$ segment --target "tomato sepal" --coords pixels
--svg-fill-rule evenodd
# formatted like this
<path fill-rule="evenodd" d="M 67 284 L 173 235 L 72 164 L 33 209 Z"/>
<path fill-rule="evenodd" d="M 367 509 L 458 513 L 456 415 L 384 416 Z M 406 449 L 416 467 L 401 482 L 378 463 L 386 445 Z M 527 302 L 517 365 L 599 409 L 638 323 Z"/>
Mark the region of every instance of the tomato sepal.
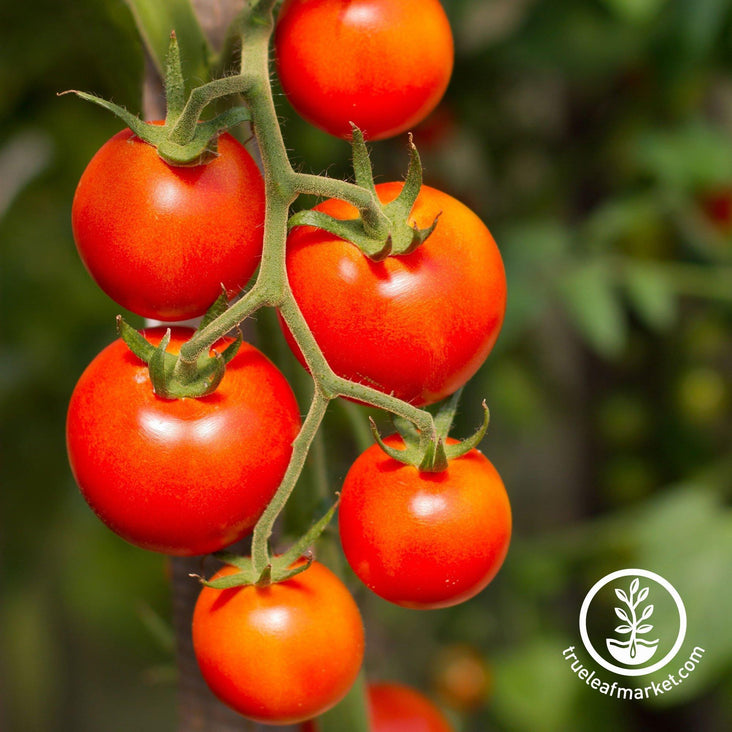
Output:
<path fill-rule="evenodd" d="M 340 500 L 339 495 L 336 501 L 321 518 L 317 521 L 283 554 L 273 556 L 260 572 L 256 571 L 252 557 L 238 555 L 224 550 L 214 553 L 213 557 L 222 563 L 232 565 L 240 571 L 209 581 L 197 574 L 189 575 L 198 579 L 203 585 L 217 589 L 229 589 L 234 587 L 255 585 L 261 587 L 286 581 L 306 570 L 314 562 L 309 548 L 323 532 L 331 521 Z"/>
<path fill-rule="evenodd" d="M 243 341 L 241 330 L 237 330 L 237 336 L 222 353 L 212 350 L 210 355 L 203 353 L 194 361 L 188 362 L 178 356 L 167 351 L 172 331 L 169 328 L 156 348 L 142 334 L 127 323 L 122 316 L 117 316 L 117 329 L 120 336 L 133 354 L 148 365 L 150 379 L 155 394 L 162 399 L 199 398 L 214 392 L 225 375 L 226 365 L 236 354 Z"/>
<path fill-rule="evenodd" d="M 155 147 L 162 160 L 173 166 L 197 166 L 206 162 L 217 154 L 217 138 L 220 133 L 252 118 L 248 108 L 243 106 L 232 107 L 209 120 L 199 122 L 199 114 L 209 101 L 222 94 L 203 95 L 203 103 L 190 103 L 197 89 L 192 90 L 190 101 L 186 103 L 182 70 L 177 40 L 173 31 L 166 60 L 165 89 L 167 109 L 165 121 L 161 123 L 145 121 L 117 104 L 92 94 L 77 90 L 68 90 L 58 95 L 73 93 L 80 98 L 98 105 L 118 116 L 139 139 Z M 233 89 L 222 92 L 233 93 Z"/>
<path fill-rule="evenodd" d="M 449 444 L 447 439 L 450 431 L 461 393 L 462 388 L 442 404 L 434 418 L 435 432 L 433 436 L 421 434 L 411 422 L 395 416 L 392 421 L 404 444 L 404 448 L 395 448 L 385 443 L 373 419 L 369 418 L 371 432 L 380 448 L 391 458 L 401 463 L 414 466 L 421 472 L 442 472 L 448 468 L 449 462 L 462 456 L 478 446 L 485 435 L 490 421 L 490 412 L 484 399 L 482 403 L 483 411 L 483 421 L 477 430 L 466 439 Z"/>
<path fill-rule="evenodd" d="M 419 155 L 410 133 L 409 138 L 409 150 L 410 160 L 404 185 L 397 198 L 386 205 L 378 203 L 372 168 L 366 144 L 362 132 L 353 124 L 352 132 L 353 166 L 356 184 L 372 194 L 372 206 L 360 207 L 358 217 L 351 219 L 338 219 L 319 211 L 305 210 L 296 213 L 288 220 L 288 230 L 301 226 L 311 226 L 328 232 L 355 245 L 372 261 L 379 262 L 390 256 L 405 256 L 415 251 L 430 236 L 437 226 L 440 215 L 439 212 L 429 227 L 422 228 L 409 224 L 409 217 L 422 185 L 422 169 Z"/>

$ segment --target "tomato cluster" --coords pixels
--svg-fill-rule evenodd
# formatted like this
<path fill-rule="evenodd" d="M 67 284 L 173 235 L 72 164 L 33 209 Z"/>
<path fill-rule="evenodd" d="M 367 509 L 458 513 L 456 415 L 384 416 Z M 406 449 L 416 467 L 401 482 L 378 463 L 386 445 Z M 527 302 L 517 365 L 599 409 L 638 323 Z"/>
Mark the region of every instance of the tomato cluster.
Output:
<path fill-rule="evenodd" d="M 95 280 L 116 302 L 140 316 L 174 322 L 207 314 L 203 328 L 152 328 L 133 336 L 126 331 L 89 364 L 72 394 L 66 423 L 70 465 L 82 494 L 101 520 L 124 539 L 142 548 L 171 555 L 201 555 L 219 551 L 254 531 L 252 559 L 224 557 L 225 567 L 204 583 L 193 614 L 193 645 L 203 677 L 221 700 L 250 719 L 273 724 L 306 724 L 337 703 L 353 684 L 363 661 L 364 629 L 358 608 L 342 581 L 322 564 L 283 556 L 284 575 L 272 557 L 261 563 L 257 537 L 297 460 L 291 460 L 301 425 L 298 402 L 280 370 L 253 346 L 226 337 L 192 355 L 184 348 L 225 312 L 214 301 L 241 293 L 262 258 L 266 192 L 261 173 L 245 148 L 227 133 L 217 137 L 214 156 L 180 167 L 164 162 L 151 145 L 127 128 L 108 141 L 92 159 L 78 186 L 72 209 L 73 232 L 81 258 Z M 322 226 L 294 225 L 277 271 L 320 353 L 333 375 L 368 388 L 359 393 L 389 395 L 411 409 L 441 401 L 461 388 L 482 365 L 499 335 L 506 304 L 506 279 L 500 253 L 488 229 L 472 211 L 449 195 L 429 187 L 414 187 L 407 183 L 383 183 L 374 189 L 384 215 L 392 224 L 400 201 L 410 200 L 399 225 L 415 235 L 416 244 L 392 254 L 391 239 L 379 258 Z M 507 553 L 512 516 L 504 485 L 492 464 L 475 449 L 444 453 L 444 465 L 399 460 L 412 449 L 396 436 L 366 450 L 353 464 L 343 486 L 339 523 L 343 552 L 358 577 L 380 597 L 409 608 L 442 608 L 470 599 L 492 580 Z M 420 122 L 438 103 L 451 74 L 453 49 L 449 24 L 438 0 L 286 0 L 280 11 L 275 40 L 279 77 L 294 106 L 309 120 L 333 134 L 356 139 L 353 122 L 372 140 L 397 134 Z M 372 731 L 450 732 L 443 715 L 418 693 L 399 685 L 374 684 L 368 689 Z M 333 197 L 314 209 L 330 221 L 360 223 L 359 209 Z M 300 351 L 283 307 L 282 322 L 286 339 L 304 366 L 312 362 Z M 211 375 L 210 390 L 190 391 L 192 373 Z M 433 437 L 432 447 L 444 451 L 458 444 L 444 432 Z"/>

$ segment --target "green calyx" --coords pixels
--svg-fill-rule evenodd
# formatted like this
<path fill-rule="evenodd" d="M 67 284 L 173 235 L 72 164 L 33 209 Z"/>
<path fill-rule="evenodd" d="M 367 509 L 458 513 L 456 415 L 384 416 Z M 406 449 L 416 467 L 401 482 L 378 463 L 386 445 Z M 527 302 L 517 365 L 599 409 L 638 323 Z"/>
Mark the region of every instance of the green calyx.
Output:
<path fill-rule="evenodd" d="M 398 197 L 387 204 L 381 204 L 377 196 L 369 154 L 361 131 L 353 125 L 352 143 L 353 162 L 356 184 L 371 194 L 368 205 L 360 206 L 358 218 L 347 220 L 336 219 L 319 211 L 309 210 L 298 212 L 289 219 L 288 229 L 303 225 L 317 227 L 353 243 L 368 257 L 374 261 L 381 261 L 390 256 L 406 255 L 416 250 L 429 236 L 435 228 L 439 218 L 439 214 L 429 227 L 423 229 L 410 225 L 409 217 L 422 185 L 422 169 L 419 155 L 410 135 L 409 141 L 410 161 L 404 185 Z"/>
<path fill-rule="evenodd" d="M 413 466 L 422 472 L 441 472 L 447 469 L 450 461 L 460 457 L 476 447 L 484 437 L 489 423 L 489 410 L 484 400 L 482 404 L 484 415 L 483 423 L 472 436 L 453 444 L 448 444 L 447 440 L 457 408 L 462 388 L 442 404 L 434 418 L 435 432 L 433 436 L 423 434 L 409 421 L 399 417 L 393 417 L 394 425 L 404 442 L 405 448 L 399 449 L 389 446 L 383 440 L 374 422 L 370 419 L 371 429 L 376 441 L 384 452 L 398 462 Z"/>
<path fill-rule="evenodd" d="M 338 505 L 337 502 L 291 547 L 283 554 L 270 557 L 269 562 L 260 570 L 255 569 L 252 557 L 238 555 L 225 551 L 216 552 L 213 556 L 223 563 L 234 566 L 238 571 L 209 581 L 195 574 L 191 575 L 204 585 L 216 589 L 226 589 L 256 585 L 262 587 L 286 581 L 308 569 L 313 560 L 309 548 L 323 532 L 330 522 Z"/>
<path fill-rule="evenodd" d="M 207 104 L 218 97 L 242 91 L 242 77 L 227 77 L 210 82 L 193 90 L 187 100 L 178 43 L 174 31 L 171 35 L 166 61 L 165 88 L 167 108 L 165 121 L 161 124 L 146 122 L 118 105 L 94 95 L 75 90 L 63 93 L 73 93 L 83 99 L 99 105 L 118 116 L 138 138 L 155 147 L 160 157 L 167 163 L 174 166 L 193 166 L 205 163 L 217 154 L 217 138 L 221 132 L 251 119 L 250 111 L 244 106 L 232 107 L 210 120 L 199 121 L 200 115 Z"/>
<path fill-rule="evenodd" d="M 237 337 L 222 353 L 214 352 L 213 357 L 203 352 L 195 361 L 187 362 L 178 355 L 167 352 L 171 334 L 169 328 L 157 347 L 151 344 L 143 335 L 128 324 L 122 317 L 117 316 L 117 328 L 120 336 L 133 353 L 148 365 L 150 378 L 155 394 L 164 399 L 199 398 L 213 393 L 224 377 L 226 365 L 236 354 L 243 340 L 241 331 Z M 228 307 L 226 297 L 222 294 L 210 309 L 202 321 L 199 330 L 203 328 Z"/>

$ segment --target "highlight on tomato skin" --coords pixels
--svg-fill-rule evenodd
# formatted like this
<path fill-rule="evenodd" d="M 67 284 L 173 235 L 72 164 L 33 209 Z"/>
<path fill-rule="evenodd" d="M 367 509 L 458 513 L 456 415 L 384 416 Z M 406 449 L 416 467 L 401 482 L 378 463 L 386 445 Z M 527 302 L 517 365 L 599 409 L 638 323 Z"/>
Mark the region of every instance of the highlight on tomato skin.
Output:
<path fill-rule="evenodd" d="M 341 377 L 365 384 L 419 407 L 442 400 L 459 389 L 476 373 L 490 353 L 500 333 L 506 306 L 506 278 L 501 254 L 491 234 L 479 217 L 457 199 L 429 186 L 422 186 L 410 216 L 410 223 L 427 229 L 439 213 L 438 225 L 422 245 L 408 255 L 390 256 L 379 262 L 372 261 L 353 244 L 323 230 L 307 226 L 294 227 L 287 239 L 287 273 L 292 292 L 312 333 L 332 369 Z M 354 206 L 331 198 L 314 208 L 340 220 L 358 216 Z M 383 204 L 394 200 L 403 188 L 402 182 L 377 184 L 376 191 Z M 289 345 L 304 366 L 304 359 L 286 326 L 282 325 Z"/>
<path fill-rule="evenodd" d="M 365 644 L 363 623 L 357 605 L 341 580 L 321 563 L 314 561 L 306 570 L 285 581 L 264 587 L 254 585 L 223 590 L 203 587 L 195 606 L 192 629 L 194 651 L 203 677 L 214 694 L 223 702 L 247 718 L 261 723 L 274 725 L 297 724 L 323 713 L 340 701 L 352 686 L 361 668 Z M 214 575 L 213 579 L 237 572 L 234 567 L 227 565 Z"/>
<path fill-rule="evenodd" d="M 403 684 L 392 682 L 372 682 L 367 685 L 367 699 L 370 722 L 369 732 L 454 732 L 454 728 L 449 723 L 438 707 L 425 696 L 413 688 Z M 300 732 L 319 732 L 318 720 L 311 720 L 300 726 Z"/>
<path fill-rule="evenodd" d="M 287 98 L 298 113 L 310 123 L 332 135 L 347 139 L 351 138 L 351 123 L 359 127 L 368 140 L 380 140 L 406 132 L 416 126 L 437 106 L 449 83 L 454 63 L 454 43 L 449 21 L 439 0 L 286 0 L 279 13 L 274 40 L 277 72 Z"/>
<path fill-rule="evenodd" d="M 113 136 L 97 151 L 80 178 L 72 205 L 72 231 L 83 264 L 101 289 L 119 305 L 141 316 L 167 322 L 177 322 L 203 315 L 225 288 L 230 299 L 244 288 L 258 265 L 262 250 L 265 198 L 263 177 L 251 155 L 235 138 L 225 133 L 218 138 L 216 156 L 207 163 L 188 167 L 170 166 L 159 157 L 155 148 L 126 129 Z"/>
<path fill-rule="evenodd" d="M 500 476 L 488 459 L 475 449 L 450 461 L 446 471 L 435 473 L 420 472 L 416 467 L 398 462 L 384 453 L 378 445 L 373 445 L 361 454 L 352 465 L 344 481 L 338 515 L 339 531 L 343 550 L 349 565 L 367 587 L 382 598 L 404 607 L 423 610 L 449 607 L 470 599 L 483 590 L 497 574 L 508 552 L 512 524 L 510 503 Z M 403 444 L 402 437 L 391 435 L 383 441 L 389 446 L 398 448 Z"/>
<path fill-rule="evenodd" d="M 82 495 L 100 519 L 112 530 L 130 543 L 145 549 L 172 555 L 200 555 L 217 551 L 250 533 L 284 476 L 300 426 L 299 408 L 291 388 L 279 370 L 258 350 L 245 342 L 227 366 L 223 379 L 214 393 L 202 398 L 162 399 L 153 393 L 147 365 L 132 353 L 120 338 L 99 353 L 82 374 L 72 394 L 67 415 L 67 448 L 71 468 Z M 173 327 L 168 352 L 175 353 L 194 331 Z M 166 329 L 157 327 L 143 333 L 153 345 L 158 345 Z M 225 339 L 214 345 L 220 352 L 232 339 Z"/>

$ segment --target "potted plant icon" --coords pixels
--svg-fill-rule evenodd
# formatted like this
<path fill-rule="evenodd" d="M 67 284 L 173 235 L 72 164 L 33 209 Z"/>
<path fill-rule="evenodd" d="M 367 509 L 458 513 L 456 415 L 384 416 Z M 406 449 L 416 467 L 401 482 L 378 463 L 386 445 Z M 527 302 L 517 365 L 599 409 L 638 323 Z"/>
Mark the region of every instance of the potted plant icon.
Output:
<path fill-rule="evenodd" d="M 650 660 L 656 651 L 659 643 L 658 639 L 650 641 L 637 637 L 648 633 L 654 628 L 651 624 L 643 623 L 652 615 L 654 608 L 653 604 L 647 605 L 638 615 L 638 606 L 648 597 L 649 591 L 648 587 L 640 588 L 640 580 L 636 577 L 630 584 L 629 595 L 619 588 L 615 588 L 616 595 L 628 609 L 627 611 L 621 607 L 614 608 L 616 614 L 624 623 L 614 628 L 615 632 L 630 636 L 628 640 L 622 641 L 614 639 L 606 638 L 606 642 L 608 650 L 615 660 L 627 665 L 641 665 Z"/>

